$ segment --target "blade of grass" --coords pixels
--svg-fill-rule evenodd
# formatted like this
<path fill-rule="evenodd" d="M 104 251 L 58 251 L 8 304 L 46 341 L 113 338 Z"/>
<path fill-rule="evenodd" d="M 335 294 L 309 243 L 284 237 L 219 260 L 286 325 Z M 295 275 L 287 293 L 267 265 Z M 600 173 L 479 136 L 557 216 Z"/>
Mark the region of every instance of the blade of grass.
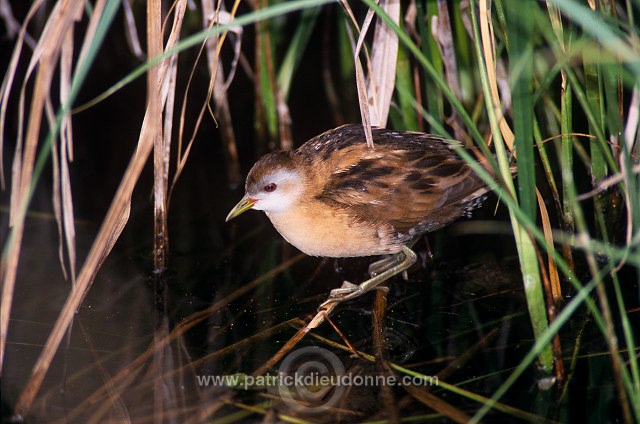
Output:
<path fill-rule="evenodd" d="M 26 39 L 30 38 L 26 31 L 31 20 L 42 5 L 44 0 L 35 0 L 32 4 L 28 11 L 20 30 L 6 71 L 0 91 L 0 189 L 5 190 L 4 165 L 4 133 L 6 118 L 6 114 L 9 101 L 9 97 L 11 93 L 20 56 Z M 19 147 L 22 136 L 20 134 L 17 141 Z M 22 126 L 22 120 L 19 125 L 19 130 Z M 0 352 L 0 366 L 1 364 L 1 354 Z"/>
<path fill-rule="evenodd" d="M 361 29 L 358 25 L 354 15 L 347 1 L 341 0 L 341 3 L 356 30 L 359 31 L 358 38 L 353 53 L 358 101 L 361 118 L 368 147 L 373 147 L 373 141 L 371 129 L 371 118 L 373 112 L 369 110 L 369 97 L 364 72 L 360 58 L 360 53 L 363 48 L 370 76 L 373 74 L 371 63 L 367 48 L 364 43 L 364 39 L 368 31 L 374 15 L 374 11 L 370 8 L 365 16 Z M 370 87 L 373 92 L 376 89 L 375 84 Z M 375 102 L 377 97 L 374 93 L 373 98 Z M 351 28 L 347 27 L 348 31 Z"/>
<path fill-rule="evenodd" d="M 502 136 L 501 139 L 512 152 L 514 145 L 514 135 L 504 116 L 504 106 L 501 102 L 498 87 L 498 82 L 494 34 L 491 16 L 491 11 L 489 3 L 485 0 L 480 0 L 479 5 L 479 12 L 477 17 L 479 32 L 474 31 L 476 42 L 476 49 L 482 52 L 482 59 L 478 58 L 480 65 L 481 76 L 486 76 L 487 82 L 488 90 L 484 92 L 485 96 L 487 107 L 494 111 L 498 126 Z M 475 13 L 471 18 L 475 18 Z M 503 177 L 508 174 L 503 174 Z"/>
<path fill-rule="evenodd" d="M 516 152 L 518 156 L 518 199 L 524 213 L 534 221 L 536 217 L 536 198 L 537 190 L 535 184 L 533 119 L 533 63 L 534 21 L 529 19 L 533 12 L 534 3 L 526 1 L 507 8 L 507 28 L 510 42 L 508 48 L 511 85 Z M 532 325 L 540 324 L 533 334 L 541 334 L 546 328 L 548 324 L 546 319 L 542 319 L 543 311 L 549 311 L 555 315 L 556 304 L 553 299 L 558 299 L 559 278 L 554 261 L 548 257 L 548 269 L 549 283 L 545 290 L 548 294 L 549 304 L 545 304 L 544 299 L 539 290 L 526 290 L 528 308 L 535 311 L 532 315 Z M 543 219 L 544 232 L 549 245 L 553 245 L 549 219 L 542 198 L 538 202 Z M 557 351 L 555 356 L 558 360 L 555 365 L 558 377 L 563 378 L 561 354 L 557 337 L 554 344 Z M 552 364 L 542 362 L 545 369 Z M 553 320 L 553 316 L 548 316 L 549 320 Z"/>
<path fill-rule="evenodd" d="M 533 44 L 534 40 L 533 31 L 533 20 L 529 19 L 534 5 L 531 1 L 522 1 L 517 4 L 511 2 L 507 8 L 507 23 L 510 43 L 508 48 L 510 81 L 512 98 L 514 132 L 516 136 L 515 143 L 518 160 L 518 199 L 523 211 L 534 220 L 536 216 L 536 205 L 535 182 L 533 124 L 533 101 L 532 97 L 533 79 Z"/>
<path fill-rule="evenodd" d="M 578 101 L 592 128 L 597 139 L 597 142 L 601 144 L 601 152 L 604 152 L 610 169 L 614 171 L 618 169 L 617 165 L 606 140 L 604 128 L 599 125 L 598 120 L 589 106 L 585 93 L 579 80 L 574 71 L 570 67 L 565 67 L 563 70 L 567 79 L 573 93 Z"/>
<path fill-rule="evenodd" d="M 574 222 L 577 229 L 579 238 L 588 238 L 588 228 L 585 221 L 582 210 L 576 200 L 575 185 L 572 170 L 570 166 L 572 150 L 571 141 L 567 135 L 570 131 L 571 117 L 571 98 L 567 97 L 562 103 L 563 145 L 562 149 L 563 183 L 563 199 L 566 219 L 569 210 L 571 222 Z M 612 366 L 616 390 L 625 419 L 631 421 L 631 413 L 625 388 L 628 383 L 628 376 L 626 370 L 622 365 L 618 352 L 612 317 L 607 296 L 601 281 L 596 288 L 606 330 L 604 334 L 611 354 Z M 571 71 L 567 70 L 566 74 L 571 83 L 564 95 L 571 95 L 570 88 L 574 88 L 592 128 L 597 134 L 599 139 L 604 139 L 602 131 L 587 101 L 584 91 Z M 585 256 L 592 275 L 597 276 L 598 267 L 594 255 L 590 253 Z M 613 115 L 613 127 L 616 128 L 618 114 Z M 599 39 L 604 43 L 607 39 Z M 609 42 L 609 46 L 617 43 Z"/>
<path fill-rule="evenodd" d="M 170 202 L 173 191 L 185 167 L 206 110 L 210 111 L 209 103 L 212 97 L 216 100 L 216 108 L 224 104 L 226 90 L 216 90 L 223 78 L 222 71 L 218 74 L 219 61 L 215 59 L 220 53 L 227 31 L 238 32 L 238 27 L 231 24 L 232 18 L 237 10 L 238 2 L 235 2 L 234 7 L 226 18 L 226 22 L 222 25 L 226 29 L 221 35 L 217 32 L 213 32 L 210 38 L 203 41 L 198 52 L 196 63 L 206 47 L 210 76 L 206 98 L 200 109 L 190 139 L 183 151 L 183 140 L 189 89 L 197 68 L 194 63 L 190 73 L 181 108 L 180 115 L 176 161 L 176 169 L 169 192 L 168 201 Z M 205 0 L 203 7 L 204 12 L 212 11 L 211 19 L 206 22 L 205 27 L 208 31 L 220 27 L 223 19 L 222 15 L 213 12 L 212 7 L 208 6 Z M 230 162 L 229 168 L 231 173 L 234 167 L 238 167 L 237 162 L 237 153 L 234 145 L 227 144 Z M 185 11 L 180 9 L 175 22 L 174 27 L 181 24 Z M 227 134 L 231 130 L 225 129 L 224 136 L 228 144 L 232 142 Z M 240 182 L 239 169 L 236 173 L 236 181 Z M 210 44 L 215 45 L 215 53 L 209 53 L 214 48 Z M 174 29 L 171 34 L 179 34 Z M 234 183 L 234 178 L 230 177 L 230 181 Z M 174 45 L 173 41 L 167 45 Z M 215 121 L 214 114 L 210 113 Z"/>
<path fill-rule="evenodd" d="M 581 290 L 567 305 L 558 316 L 558 319 L 551 324 L 536 340 L 534 345 L 529 352 L 523 359 L 500 387 L 498 388 L 489 401 L 485 402 L 483 406 L 472 418 L 470 423 L 478 423 L 494 407 L 494 403 L 503 396 L 506 392 L 524 372 L 537 356 L 540 349 L 550 342 L 552 338 L 561 328 L 587 297 L 596 286 L 596 280 L 594 279 Z"/>
<path fill-rule="evenodd" d="M 276 83 L 276 93 L 280 141 L 280 147 L 285 150 L 289 150 L 293 148 L 293 142 L 291 132 L 291 117 L 287 101 L 293 75 L 303 55 L 315 25 L 320 8 L 316 8 L 303 11 L 301 20 L 290 44 L 284 59 L 280 66 Z"/>
<path fill-rule="evenodd" d="M 353 48 L 350 42 L 350 20 L 345 10 L 341 8 L 338 18 L 338 42 L 339 48 L 338 52 L 339 60 L 339 74 L 342 80 L 351 80 L 354 73 Z"/>
<path fill-rule="evenodd" d="M 579 298 L 579 303 L 585 302 L 599 329 L 604 336 L 610 334 L 606 323 L 592 299 L 588 295 L 598 283 L 602 276 L 608 273 L 610 269 L 603 269 L 594 276 L 589 284 L 583 286 L 577 277 L 553 248 L 546 243 L 543 235 L 520 209 L 516 207 L 514 199 L 507 195 L 504 191 L 491 177 L 484 168 L 474 162 L 469 154 L 462 149 L 456 149 L 459 155 L 464 158 L 489 187 L 500 194 L 501 201 L 511 206 L 514 214 L 526 228 L 547 251 L 551 255 L 570 283 L 574 286 L 578 294 L 569 305 L 565 307 L 558 317 L 541 336 L 537 338 L 533 348 L 527 356 L 518 366 L 514 372 L 492 397 L 492 401 L 485 405 L 474 418 L 475 423 L 491 409 L 493 401 L 500 399 L 527 367 L 546 345 L 578 306 L 575 302 Z M 553 235 L 555 239 L 566 243 L 570 240 L 574 240 L 574 246 L 583 249 L 588 253 L 595 252 L 605 247 L 592 240 L 585 233 L 582 238 L 574 238 L 573 235 L 562 237 L 557 234 Z M 627 371 L 624 367 L 619 369 L 626 388 L 631 386 L 630 379 Z M 619 259 L 627 256 L 626 248 L 616 254 Z M 611 356 L 616 356 L 619 354 L 616 350 Z M 640 257 L 637 257 L 637 264 L 640 265 Z"/>
<path fill-rule="evenodd" d="M 315 27 L 316 21 L 321 9 L 315 8 L 313 9 L 307 9 L 302 12 L 300 21 L 279 69 L 277 81 L 280 91 L 285 101 L 288 99 L 291 84 L 295 71 L 299 65 L 309 41 L 311 35 Z"/>
<path fill-rule="evenodd" d="M 371 70 L 368 76 L 368 96 L 369 106 L 372 107 L 371 120 L 373 126 L 386 127 L 391 101 L 395 86 L 398 51 L 398 38 L 397 33 L 382 20 L 378 19 L 376 23 L 373 42 L 371 46 Z M 400 0 L 385 0 L 381 2 L 382 8 L 397 26 L 400 21 Z"/>
<path fill-rule="evenodd" d="M 453 422 L 462 423 L 468 423 L 471 417 L 453 405 L 417 386 L 409 385 L 404 385 L 403 387 L 411 396 L 431 409 L 432 409 Z"/>
<path fill-rule="evenodd" d="M 222 33 L 228 31 L 232 31 L 234 27 L 240 26 L 242 27 L 297 11 L 313 7 L 319 7 L 325 4 L 334 2 L 337 0 L 292 0 L 284 3 L 278 3 L 266 9 L 260 9 L 245 15 L 239 16 L 230 23 L 226 24 L 217 25 L 184 38 L 173 47 L 164 51 L 162 55 L 150 59 L 146 62 L 133 70 L 103 93 L 89 101 L 73 109 L 73 113 L 77 113 L 90 107 L 110 96 L 142 75 L 152 66 L 161 61 L 174 54 L 198 45 L 213 35 Z"/>
<path fill-rule="evenodd" d="M 627 185 L 626 198 L 628 219 L 627 224 L 627 237 L 626 242 L 629 247 L 633 246 L 632 234 L 640 235 L 640 211 L 630 206 L 640 203 L 640 178 L 633 174 L 632 164 L 639 165 L 640 161 L 637 155 L 638 148 L 640 144 L 640 128 L 637 124 L 640 120 L 640 85 L 636 84 L 633 89 L 628 111 L 627 126 L 624 135 L 622 170 Z M 631 352 L 637 349 L 633 334 L 626 311 L 625 304 L 621 292 L 619 282 L 614 279 L 614 288 L 620 312 L 627 347 Z M 636 405 L 635 410 L 636 418 L 640 419 L 640 370 L 637 355 L 629 355 L 629 361 L 633 380 L 634 392 L 632 396 L 632 405 Z M 633 248 L 637 253 L 640 241 L 636 240 Z M 640 278 L 640 265 L 636 273 Z M 635 160 L 631 159 L 635 153 Z"/>
<path fill-rule="evenodd" d="M 121 369 L 109 382 L 110 386 L 117 387 L 127 380 L 131 371 L 138 369 L 152 359 L 155 352 L 165 348 L 211 316 L 215 312 L 220 310 L 233 301 L 263 285 L 273 281 L 275 277 L 289 269 L 294 264 L 305 258 L 304 254 L 300 253 L 257 277 L 253 280 L 239 287 L 232 292 L 222 297 L 212 305 L 203 310 L 195 312 L 184 319 L 163 339 L 154 344 L 150 344 L 149 348 Z M 109 387 L 103 386 L 88 396 L 84 401 L 89 404 L 99 402 L 104 396 Z M 75 408 L 69 417 L 71 421 L 81 415 L 82 408 Z M 200 365 L 212 356 L 220 354 L 215 352 L 205 356 L 200 362 L 196 361 L 195 365 Z M 241 343 L 224 348 L 223 352 L 237 350 Z"/>
<path fill-rule="evenodd" d="M 431 34 L 431 23 L 438 10 L 436 2 L 430 2 L 416 1 L 418 20 L 418 28 L 421 38 L 421 51 L 424 57 L 428 59 L 433 65 L 434 71 L 441 74 L 443 70 L 442 60 L 435 40 Z M 424 67 L 422 70 L 424 90 L 427 106 L 427 110 L 430 115 L 440 119 L 444 119 L 443 101 L 442 94 L 435 82 L 430 79 Z M 435 132 L 434 126 L 430 126 L 430 132 Z M 426 2 L 426 11 L 424 6 Z"/>
<path fill-rule="evenodd" d="M 414 106 L 415 99 L 411 96 L 405 95 L 412 92 L 413 88 L 413 82 L 410 65 L 410 61 L 404 46 L 398 48 L 398 56 L 396 82 L 397 94 L 401 118 L 402 118 L 402 128 L 411 131 L 418 131 L 419 127 L 416 117 L 416 110 Z"/>
<path fill-rule="evenodd" d="M 562 71 L 561 106 L 561 128 L 562 140 L 559 154 L 560 162 L 561 175 L 562 197 L 562 221 L 565 232 L 574 232 L 575 226 L 573 211 L 568 195 L 570 188 L 573 183 L 573 142 L 571 134 L 572 132 L 572 92 L 571 85 L 567 85 L 566 74 Z M 573 257 L 571 252 L 566 246 L 564 252 L 567 262 L 573 265 Z"/>
<path fill-rule="evenodd" d="M 256 101 L 262 102 L 255 110 L 260 112 L 256 114 L 256 127 L 261 129 L 263 120 L 266 125 L 266 134 L 268 139 L 273 140 L 277 139 L 278 127 L 278 119 L 276 95 L 275 72 L 273 68 L 273 61 L 270 36 L 268 26 L 268 22 L 262 21 L 258 21 L 256 25 L 256 47 L 255 54 L 257 79 L 259 83 L 255 84 L 256 96 Z M 266 0 L 261 0 L 260 5 L 261 9 L 266 9 Z"/>
<path fill-rule="evenodd" d="M 553 4 L 573 20 L 572 21 L 580 25 L 583 31 L 588 34 L 604 46 L 608 52 L 616 55 L 621 58 L 625 58 L 624 64 L 636 77 L 640 75 L 640 61 L 637 60 L 637 51 L 634 46 L 627 42 L 628 38 L 609 25 L 602 19 L 602 15 L 594 12 L 584 5 L 573 0 L 548 0 L 548 2 Z"/>
<path fill-rule="evenodd" d="M 456 109 L 470 133 L 473 139 L 487 157 L 487 160 L 492 163 L 493 159 L 479 130 L 459 100 L 453 94 L 451 90 L 441 76 L 413 42 L 410 37 L 397 26 L 373 0 L 365 0 L 363 1 L 397 33 L 400 41 L 405 45 L 423 67 L 426 72 L 434 81 L 442 91 L 444 95 L 451 104 L 452 107 Z"/>
<path fill-rule="evenodd" d="M 322 30 L 322 79 L 325 96 L 333 118 L 332 121 L 339 126 L 346 122 L 343 112 L 343 108 L 345 104 L 353 104 L 342 91 L 339 97 L 337 88 L 332 64 L 337 62 L 339 66 L 344 64 L 343 54 L 349 44 L 344 28 L 343 21 L 339 15 L 335 17 L 330 9 L 325 8 Z M 339 46 L 339 52 L 337 55 L 333 47 L 332 42 L 337 42 Z M 337 35 L 336 33 L 334 25 L 337 25 Z M 353 91 L 348 89 L 347 93 Z"/>
<path fill-rule="evenodd" d="M 133 0 L 127 0 L 123 2 L 123 9 L 125 25 L 125 33 L 129 47 L 131 51 L 137 59 L 144 61 L 146 58 L 139 39 L 138 34 L 135 23 L 134 13 L 133 13 L 131 4 Z"/>
<path fill-rule="evenodd" d="M 539 141 L 541 137 L 539 127 L 536 122 L 534 129 L 534 135 L 538 151 L 543 167 L 556 207 L 560 210 L 560 203 L 559 196 L 552 171 L 549 159 L 543 142 Z M 563 301 L 561 285 L 556 263 L 549 254 L 548 259 L 549 276 L 552 284 L 551 289 L 554 301 L 553 303 L 554 307 L 559 308 Z M 554 245 L 553 237 L 549 215 L 542 195 L 538 195 L 538 206 L 541 213 L 541 217 L 546 240 L 549 245 Z"/>
<path fill-rule="evenodd" d="M 623 107 L 621 65 L 618 63 L 609 63 L 602 66 L 603 72 L 603 96 L 606 107 L 591 107 L 592 114 L 599 118 L 604 113 L 606 120 L 600 127 L 604 129 L 608 127 L 609 137 L 609 146 L 603 143 L 598 146 L 601 150 L 606 148 L 605 153 L 601 153 L 594 158 L 597 164 L 603 161 L 598 158 L 612 151 L 619 167 L 623 167 L 620 161 L 623 156 L 621 144 L 625 141 L 621 137 L 623 130 L 623 120 L 622 111 Z M 618 222 L 622 217 L 622 211 L 618 208 L 613 207 L 610 211 L 602 211 L 607 214 L 605 222 L 608 224 L 601 231 L 615 231 L 615 222 Z M 611 204 L 617 203 L 621 200 L 614 198 L 618 195 L 617 191 L 606 195 L 609 201 L 606 203 Z M 595 197 L 595 209 L 600 206 L 599 200 L 600 196 Z M 597 209 L 595 213 L 600 213 L 601 209 Z"/>
<path fill-rule="evenodd" d="M 64 239 L 66 245 L 69 264 L 70 276 L 72 284 L 75 284 L 76 278 L 76 265 L 75 232 L 73 205 L 70 175 L 69 174 L 69 162 L 73 160 L 73 141 L 71 115 L 68 112 L 64 117 L 62 122 L 60 134 L 60 193 L 62 225 L 64 229 L 64 236 L 61 235 L 60 245 L 62 248 L 62 239 Z M 60 67 L 60 99 L 63 104 L 67 102 L 69 94 L 71 81 L 73 53 L 73 32 L 70 31 L 67 35 L 64 46 L 62 48 Z M 92 37 L 95 33 L 94 28 L 90 26 L 87 32 L 87 37 Z M 102 8 L 103 2 L 96 3 L 96 8 Z"/>
<path fill-rule="evenodd" d="M 426 375 L 394 363 L 390 363 L 391 368 L 401 373 L 423 381 L 430 387 L 436 387 L 439 389 L 447 391 L 482 404 L 485 404 L 491 400 L 478 394 L 457 386 L 446 382 L 435 376 Z M 498 402 L 495 405 L 495 409 L 526 421 L 535 422 L 540 421 L 538 416 L 523 410 Z M 329 345 L 335 348 L 350 352 L 352 351 L 348 346 L 339 344 L 314 333 L 309 333 L 312 337 Z M 374 356 L 361 351 L 355 351 L 359 358 L 373 363 L 376 360 Z M 421 384 L 421 387 L 427 387 L 426 384 Z"/>
<path fill-rule="evenodd" d="M 461 89 L 458 77 L 458 69 L 454 46 L 454 42 L 451 23 L 449 15 L 447 2 L 443 0 L 438 0 L 437 5 L 438 15 L 437 20 L 432 20 L 432 24 L 437 24 L 432 27 L 432 35 L 436 40 L 440 51 L 445 73 L 445 78 L 449 87 L 451 87 L 453 93 L 456 98 L 462 98 Z"/>
<path fill-rule="evenodd" d="M 554 258 L 559 264 L 563 265 L 562 268 L 563 272 L 568 275 L 568 280 L 579 288 L 581 287 L 578 281 L 571 271 L 557 255 L 552 246 L 547 245 L 542 234 L 536 229 L 534 225 L 523 216 L 519 208 L 517 208 L 510 197 L 503 193 L 503 201 L 509 205 L 513 206 L 512 210 L 514 215 L 527 226 L 527 230 L 532 232 L 536 238 Z M 604 324 L 597 310 L 590 300 L 591 299 L 587 299 L 587 302 L 591 311 L 593 312 L 599 327 L 604 334 L 606 332 Z M 480 175 L 484 174 L 483 178 L 492 189 L 501 192 L 502 191 L 483 170 L 474 168 L 475 171 Z M 420 54 L 414 50 L 414 54 L 419 58 Z M 465 153 L 460 150 L 459 154 L 464 157 Z M 401 35 L 401 39 L 404 43 L 405 41 Z M 408 40 L 407 45 L 412 45 Z M 535 353 L 538 354 L 539 350 Z"/>
<path fill-rule="evenodd" d="M 60 163 L 58 147 L 55 141 L 52 145 L 52 183 L 53 187 L 52 202 L 58 235 L 58 258 L 65 281 L 68 277 L 67 267 L 65 263 L 64 244 L 64 230 L 62 224 L 62 202 L 60 193 L 61 189 L 60 172 Z M 47 106 L 47 115 L 50 125 L 55 125 L 55 115 L 52 108 L 49 103 Z"/>
<path fill-rule="evenodd" d="M 479 4 L 480 20 L 472 13 L 472 21 L 474 32 L 476 36 L 476 49 L 479 63 L 484 64 L 479 68 L 489 119 L 491 125 L 498 162 L 503 180 L 512 197 L 515 192 L 503 139 L 503 135 L 509 137 L 513 140 L 513 136 L 502 115 L 495 79 L 492 85 L 489 76 L 494 68 L 489 65 L 493 60 L 493 39 L 489 38 L 490 28 L 484 28 L 482 37 L 480 33 L 480 24 L 484 21 L 483 27 L 488 24 L 488 16 L 490 16 L 486 0 L 480 0 Z M 526 297 L 534 334 L 537 340 L 546 329 L 548 324 L 536 249 L 534 242 L 515 215 L 513 209 L 509 206 L 509 212 L 520 263 Z M 546 372 L 550 372 L 553 366 L 553 357 L 550 344 L 538 353 L 541 365 Z M 475 1 L 471 1 L 472 10 L 476 10 Z M 482 45 L 478 41 L 482 39 Z M 517 208 L 522 211 L 518 204 Z"/>
<path fill-rule="evenodd" d="M 442 0 L 438 0 L 437 5 L 438 13 L 437 17 L 432 18 L 432 36 L 436 39 L 444 67 L 444 77 L 454 96 L 458 99 L 462 99 L 462 91 L 460 86 L 458 65 L 454 47 L 454 40 L 451 22 L 449 15 L 447 2 Z M 465 140 L 465 135 L 459 121 L 457 111 L 453 109 L 447 121 L 453 128 L 455 138 L 459 140 Z"/>
<path fill-rule="evenodd" d="M 166 184 L 168 177 L 165 173 L 167 155 L 162 132 L 162 108 L 161 91 L 158 86 L 159 80 L 159 63 L 150 68 L 147 74 L 147 124 L 151 128 L 148 135 L 153 141 L 154 190 L 154 245 L 153 250 L 154 272 L 160 273 L 165 270 L 168 251 L 167 238 L 166 191 Z M 160 54 L 163 48 L 163 42 L 161 33 L 162 17 L 159 0 L 147 0 L 147 51 L 149 57 L 154 57 Z"/>
<path fill-rule="evenodd" d="M 41 52 L 37 56 L 39 60 L 31 100 L 29 118 L 23 152 L 17 147 L 13 165 L 19 164 L 19 168 L 14 167 L 11 198 L 11 219 L 13 227 L 6 243 L 2 258 L 2 309 L 0 313 L 0 370 L 2 369 L 6 343 L 11 306 L 17 273 L 27 208 L 31 195 L 35 161 L 45 102 L 47 98 L 65 34 L 74 23 L 81 10 L 79 3 L 74 4 L 56 5 L 43 31 L 43 38 L 39 41 L 36 51 Z M 26 81 L 25 79 L 21 93 L 21 107 L 24 101 Z M 30 63 L 30 67 L 34 65 L 35 56 Z M 42 56 L 43 51 L 48 53 Z"/>
<path fill-rule="evenodd" d="M 54 327 L 40 357 L 34 366 L 30 380 L 21 394 L 15 409 L 16 416 L 24 416 L 28 411 L 38 390 L 65 331 L 72 319 L 78 306 L 95 274 L 98 265 L 104 257 L 106 247 L 116 241 L 113 237 L 114 229 L 121 229 L 122 216 L 128 214 L 126 190 L 130 192 L 135 184 L 136 177 L 129 179 L 125 178 L 116 197 L 99 235 L 78 277 L 78 284 L 74 286 L 63 310 Z M 80 87 L 86 76 L 90 64 L 103 39 L 117 9 L 118 2 L 107 2 L 103 12 L 96 14 L 93 18 L 98 20 L 95 37 L 89 42 L 93 47 L 86 50 L 86 55 L 81 56 L 84 60 L 79 63 L 73 79 L 68 102 L 58 114 L 57 124 L 60 125 L 62 117 L 76 97 Z M 143 146 L 130 165 L 129 172 L 141 172 L 146 158 Z M 49 150 L 45 146 L 50 146 L 53 136 L 57 131 L 57 127 L 51 129 L 50 134 L 38 159 L 38 176 Z M 32 186 L 30 194 L 34 191 Z"/>
<path fill-rule="evenodd" d="M 595 63 L 590 63 L 585 51 L 584 67 L 585 89 L 586 97 L 591 109 L 597 113 L 599 125 L 603 128 L 605 127 L 605 113 L 606 115 L 601 83 L 602 79 L 600 67 Z M 607 175 L 607 163 L 604 154 L 601 150 L 601 145 L 594 143 L 590 143 L 591 174 L 592 178 L 592 185 Z M 602 199 L 598 198 L 596 201 L 596 208 L 601 208 L 605 206 Z M 589 133 L 596 132 L 591 124 L 589 124 Z"/>
<path fill-rule="evenodd" d="M 231 187 L 234 188 L 243 183 L 238 154 L 237 142 L 233 126 L 233 121 L 228 98 L 228 89 L 234 77 L 241 50 L 241 42 L 243 34 L 243 27 L 237 27 L 234 31 L 236 38 L 234 42 L 234 57 L 228 79 L 225 81 L 225 74 L 220 54 L 220 37 L 216 35 L 210 38 L 205 44 L 209 74 L 214 79 L 213 96 L 215 106 L 213 111 L 214 119 L 218 122 L 225 148 L 227 172 L 227 177 Z M 207 17 L 218 16 L 217 20 L 223 23 L 231 23 L 238 4 L 237 1 L 230 13 L 214 9 L 213 0 L 202 0 L 203 20 L 203 29 L 214 23 Z M 186 162 L 180 160 L 180 171 L 184 167 Z M 173 179 L 171 193 L 178 178 Z M 183 122 L 185 109 L 182 109 L 181 122 Z M 196 71 L 195 63 L 191 74 Z M 195 136 L 198 127 L 192 132 Z M 189 143 L 193 142 L 193 136 Z"/>
<path fill-rule="evenodd" d="M 611 275 L 613 284 L 614 293 L 620 317 L 620 321 L 625 344 L 629 353 L 627 362 L 629 365 L 631 376 L 631 382 L 632 390 L 628 391 L 629 401 L 633 408 L 636 419 L 640 417 L 640 407 L 638 406 L 640 402 L 640 370 L 638 364 L 638 359 L 634 352 L 638 351 L 633 332 L 631 323 L 627 314 L 627 310 L 618 275 L 614 266 L 614 270 Z"/>
<path fill-rule="evenodd" d="M 475 84 L 475 76 L 476 64 L 473 43 L 471 33 L 468 29 L 470 23 L 469 19 L 468 6 L 465 2 L 460 2 L 453 10 L 452 18 L 451 22 L 453 27 L 456 58 L 460 72 L 461 101 L 466 104 L 472 104 L 477 94 Z"/>

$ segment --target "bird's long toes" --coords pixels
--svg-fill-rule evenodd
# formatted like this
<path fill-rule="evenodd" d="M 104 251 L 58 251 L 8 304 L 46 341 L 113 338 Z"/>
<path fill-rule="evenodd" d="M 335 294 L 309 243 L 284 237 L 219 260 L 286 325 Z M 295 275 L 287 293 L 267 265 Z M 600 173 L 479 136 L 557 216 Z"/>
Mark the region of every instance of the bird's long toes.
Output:
<path fill-rule="evenodd" d="M 335 304 L 340 303 L 345 300 L 347 300 L 345 298 L 338 295 L 330 294 L 326 301 L 323 302 L 318 308 L 318 312 L 329 309 L 329 307 Z"/>
<path fill-rule="evenodd" d="M 360 296 L 366 292 L 362 287 L 357 285 L 353 285 L 353 287 L 346 288 L 342 289 L 334 289 L 338 291 L 335 294 L 333 289 L 328 299 L 339 302 L 342 302 L 353 299 Z"/>
<path fill-rule="evenodd" d="M 357 285 L 345 280 L 340 288 L 338 288 L 331 290 L 328 299 L 319 306 L 318 310 L 321 311 L 327 308 L 329 305 L 347 300 L 360 295 L 361 288 Z M 352 296 L 355 292 L 356 296 Z"/>
<path fill-rule="evenodd" d="M 369 265 L 368 272 L 371 278 L 372 278 L 397 265 L 404 259 L 404 255 L 400 254 L 394 254 L 394 255 L 386 257 Z"/>

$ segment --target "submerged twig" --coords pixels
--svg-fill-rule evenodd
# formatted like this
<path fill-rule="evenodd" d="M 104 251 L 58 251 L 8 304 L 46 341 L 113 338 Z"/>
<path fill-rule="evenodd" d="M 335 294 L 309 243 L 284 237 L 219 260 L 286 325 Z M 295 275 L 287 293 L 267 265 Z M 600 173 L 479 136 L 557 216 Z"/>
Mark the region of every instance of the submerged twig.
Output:
<path fill-rule="evenodd" d="M 375 291 L 375 298 L 372 318 L 373 334 L 372 336 L 376 367 L 379 373 L 387 377 L 395 375 L 386 358 L 386 351 L 385 347 L 386 335 L 386 326 L 385 322 L 386 316 L 388 287 L 378 287 Z M 390 423 L 395 424 L 400 422 L 400 415 L 390 385 L 384 384 L 381 388 L 381 393 L 388 419 Z"/>

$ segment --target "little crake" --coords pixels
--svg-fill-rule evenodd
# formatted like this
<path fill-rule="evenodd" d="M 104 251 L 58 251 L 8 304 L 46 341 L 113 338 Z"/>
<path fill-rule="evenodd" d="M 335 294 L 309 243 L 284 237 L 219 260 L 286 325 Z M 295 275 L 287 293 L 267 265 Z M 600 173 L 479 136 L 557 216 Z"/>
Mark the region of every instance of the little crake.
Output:
<path fill-rule="evenodd" d="M 367 146 L 362 125 L 344 125 L 315 137 L 293 151 L 268 153 L 256 163 L 248 174 L 245 195 L 227 216 L 227 222 L 249 209 L 263 210 L 280 234 L 290 243 L 308 255 L 328 257 L 355 257 L 397 253 L 394 259 L 373 263 L 373 277 L 360 285 L 332 291 L 331 302 L 353 298 L 408 268 L 415 260 L 415 255 L 408 246 L 419 236 L 445 226 L 480 205 L 483 196 L 488 190 L 483 182 L 452 148 L 460 143 L 422 133 L 393 131 L 386 129 L 373 129 L 374 148 Z"/>

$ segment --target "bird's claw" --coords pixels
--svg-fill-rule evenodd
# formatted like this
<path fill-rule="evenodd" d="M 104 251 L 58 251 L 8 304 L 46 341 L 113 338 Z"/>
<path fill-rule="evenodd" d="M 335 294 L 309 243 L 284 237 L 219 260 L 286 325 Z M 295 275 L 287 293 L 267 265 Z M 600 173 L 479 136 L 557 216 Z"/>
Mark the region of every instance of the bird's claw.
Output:
<path fill-rule="evenodd" d="M 363 293 L 360 286 L 349 282 L 348 281 L 344 281 L 341 287 L 331 290 L 328 299 L 320 305 L 318 309 L 319 311 L 326 310 L 330 305 L 354 298 L 362 294 Z"/>
<path fill-rule="evenodd" d="M 342 287 L 331 290 L 328 299 L 319 306 L 318 311 L 323 311 L 329 309 L 330 306 L 339 303 L 356 298 L 370 290 L 362 285 L 357 285 L 344 280 Z M 388 292 L 388 287 L 379 287 L 379 286 L 374 289 L 387 290 Z"/>

